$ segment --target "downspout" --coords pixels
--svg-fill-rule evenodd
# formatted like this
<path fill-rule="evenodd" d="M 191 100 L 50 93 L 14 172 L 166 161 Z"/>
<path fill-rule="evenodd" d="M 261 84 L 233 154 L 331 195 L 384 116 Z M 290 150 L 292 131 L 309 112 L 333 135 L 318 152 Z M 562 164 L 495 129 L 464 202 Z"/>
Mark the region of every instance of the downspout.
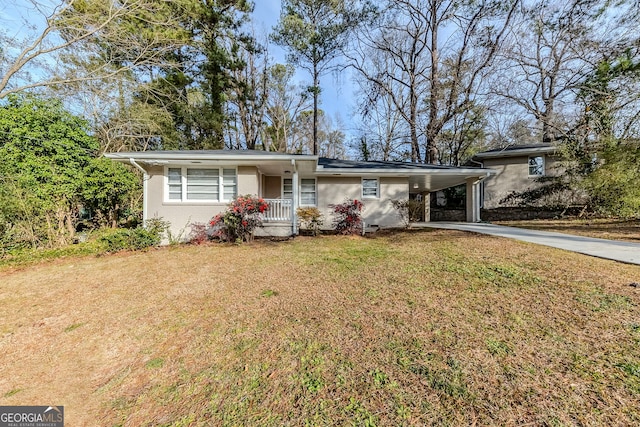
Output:
<path fill-rule="evenodd" d="M 148 172 L 137 163 L 133 158 L 129 158 L 129 163 L 138 169 L 143 172 L 143 225 L 147 226 L 146 225 L 148 217 L 147 207 L 148 197 L 148 183 L 149 177 Z"/>
<path fill-rule="evenodd" d="M 292 235 L 298 235 L 297 223 L 297 219 L 298 197 L 298 174 L 297 167 L 295 159 L 291 159 L 291 163 L 293 172 L 292 179 L 292 210 L 291 214 L 292 226 Z"/>

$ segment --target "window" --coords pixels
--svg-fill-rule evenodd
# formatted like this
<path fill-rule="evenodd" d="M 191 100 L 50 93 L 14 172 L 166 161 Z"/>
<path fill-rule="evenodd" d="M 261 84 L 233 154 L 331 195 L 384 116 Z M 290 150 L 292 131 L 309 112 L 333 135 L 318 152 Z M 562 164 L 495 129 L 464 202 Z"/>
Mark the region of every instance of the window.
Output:
<path fill-rule="evenodd" d="M 169 200 L 182 200 L 182 185 L 181 168 L 168 168 L 168 196 Z"/>
<path fill-rule="evenodd" d="M 167 195 L 166 200 L 172 202 L 183 202 L 187 201 L 200 202 L 208 202 L 229 201 L 236 197 L 237 193 L 237 174 L 235 169 L 201 168 L 193 168 L 180 167 L 176 168 L 168 168 L 166 176 L 167 190 Z"/>
<path fill-rule="evenodd" d="M 223 169 L 223 192 L 224 200 L 230 200 L 234 199 L 237 195 L 237 177 L 235 169 Z"/>
<path fill-rule="evenodd" d="M 300 205 L 316 205 L 316 180 L 312 178 L 313 179 L 301 179 L 301 185 L 300 192 L 301 200 Z"/>
<path fill-rule="evenodd" d="M 379 190 L 378 179 L 362 179 L 362 198 L 379 198 Z"/>
<path fill-rule="evenodd" d="M 187 186 L 186 197 L 189 200 L 218 200 L 219 196 L 219 171 L 216 169 L 187 169 L 187 177 L 186 182 Z"/>
<path fill-rule="evenodd" d="M 544 158 L 541 156 L 537 156 L 535 157 L 529 157 L 528 162 L 528 172 L 529 176 L 544 176 Z"/>
<path fill-rule="evenodd" d="M 283 181 L 283 186 L 282 193 L 283 199 L 288 199 L 292 200 L 293 198 L 293 183 L 292 178 L 284 178 Z"/>

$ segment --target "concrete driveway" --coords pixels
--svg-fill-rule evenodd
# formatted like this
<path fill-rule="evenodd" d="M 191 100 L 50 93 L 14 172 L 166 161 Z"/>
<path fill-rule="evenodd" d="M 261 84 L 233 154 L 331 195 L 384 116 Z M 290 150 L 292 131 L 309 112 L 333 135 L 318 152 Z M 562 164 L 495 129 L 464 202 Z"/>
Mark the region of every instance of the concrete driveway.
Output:
<path fill-rule="evenodd" d="M 552 232 L 533 230 L 482 223 L 435 222 L 419 223 L 419 227 L 427 227 L 465 231 L 510 238 L 519 240 L 553 247 L 597 257 L 614 260 L 626 263 L 640 265 L 640 244 L 636 243 L 617 241 Z"/>

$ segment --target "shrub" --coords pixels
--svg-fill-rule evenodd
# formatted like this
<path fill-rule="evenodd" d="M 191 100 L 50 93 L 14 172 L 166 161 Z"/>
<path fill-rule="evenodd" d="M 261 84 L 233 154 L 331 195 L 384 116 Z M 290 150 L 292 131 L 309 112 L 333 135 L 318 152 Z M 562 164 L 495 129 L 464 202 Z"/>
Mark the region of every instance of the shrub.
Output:
<path fill-rule="evenodd" d="M 161 235 L 157 230 L 147 229 L 140 227 L 133 229 L 122 229 L 118 230 L 113 233 L 100 237 L 99 241 L 106 246 L 105 249 L 108 252 L 116 252 L 124 250 L 138 250 L 159 245 L 161 241 Z"/>
<path fill-rule="evenodd" d="M 170 222 L 164 220 L 160 217 L 155 217 L 146 220 L 145 226 L 146 230 L 150 231 L 152 233 L 157 235 L 161 239 L 166 232 L 167 234 L 170 227 Z"/>
<path fill-rule="evenodd" d="M 206 242 L 209 238 L 208 228 L 206 224 L 202 223 L 190 223 L 191 230 L 188 239 L 189 243 L 198 245 Z"/>
<path fill-rule="evenodd" d="M 230 204 L 225 212 L 217 215 L 210 221 L 211 231 L 211 236 L 227 242 L 242 242 L 252 240 L 254 229 L 262 225 L 262 215 L 268 208 L 267 202 L 263 199 L 256 196 L 247 195 L 236 197 Z"/>
<path fill-rule="evenodd" d="M 357 200 L 349 200 L 341 204 L 334 204 L 330 206 L 333 211 L 334 220 L 333 221 L 333 226 L 336 231 L 341 234 L 362 234 L 363 228 L 361 213 L 364 207 L 363 203 Z"/>
<path fill-rule="evenodd" d="M 392 206 L 397 212 L 404 226 L 408 228 L 411 222 L 414 222 L 419 220 L 421 216 L 422 206 L 422 202 L 416 200 L 391 200 Z"/>
<path fill-rule="evenodd" d="M 301 229 L 308 231 L 311 235 L 316 236 L 319 232 L 320 228 L 324 221 L 320 212 L 316 207 L 299 207 L 296 212 L 298 217 L 300 221 L 300 225 Z"/>

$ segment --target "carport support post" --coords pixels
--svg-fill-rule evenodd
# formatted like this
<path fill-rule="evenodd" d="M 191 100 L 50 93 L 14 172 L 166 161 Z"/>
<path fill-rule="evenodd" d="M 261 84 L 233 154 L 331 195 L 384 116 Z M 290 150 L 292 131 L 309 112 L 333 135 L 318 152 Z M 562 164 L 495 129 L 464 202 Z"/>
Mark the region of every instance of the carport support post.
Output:
<path fill-rule="evenodd" d="M 480 183 L 481 181 L 477 178 L 467 178 L 466 183 L 466 221 L 475 223 L 481 221 L 480 214 Z"/>

